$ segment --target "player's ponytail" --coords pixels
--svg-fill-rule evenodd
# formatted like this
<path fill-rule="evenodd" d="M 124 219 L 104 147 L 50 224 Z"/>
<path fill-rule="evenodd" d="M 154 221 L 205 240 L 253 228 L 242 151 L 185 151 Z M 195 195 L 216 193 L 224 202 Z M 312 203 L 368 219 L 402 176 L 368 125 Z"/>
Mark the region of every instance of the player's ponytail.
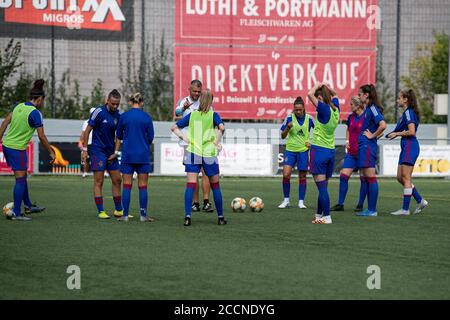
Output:
<path fill-rule="evenodd" d="M 417 99 L 415 92 L 411 89 L 407 90 L 402 90 L 400 91 L 400 95 L 404 98 L 406 98 L 408 102 L 408 107 L 412 108 L 418 119 L 420 119 L 420 112 L 418 104 Z"/>
<path fill-rule="evenodd" d="M 315 97 L 318 98 L 320 95 L 322 98 L 324 103 L 328 105 L 334 110 L 336 110 L 336 106 L 333 104 L 332 99 L 332 94 L 330 90 L 326 85 L 323 85 L 317 89 L 315 93 Z"/>
<path fill-rule="evenodd" d="M 361 86 L 360 89 L 362 92 L 368 94 L 369 103 L 366 105 L 369 106 L 373 104 L 377 106 L 382 114 L 384 113 L 384 108 L 382 105 L 380 100 L 379 99 L 375 86 L 372 84 L 368 84 Z"/>
<path fill-rule="evenodd" d="M 44 88 L 45 82 L 43 79 L 39 79 L 34 82 L 33 87 L 30 92 L 29 97 L 30 100 L 34 100 L 40 97 L 45 97 L 45 93 Z"/>
<path fill-rule="evenodd" d="M 199 102 L 199 108 L 198 110 L 203 113 L 207 113 L 210 109 L 212 105 L 213 99 L 213 95 L 210 90 L 211 89 L 207 89 L 202 91 Z"/>
<path fill-rule="evenodd" d="M 139 92 L 137 93 L 132 94 L 129 98 L 129 102 L 132 104 L 141 104 L 144 100 L 142 95 Z"/>
<path fill-rule="evenodd" d="M 297 105 L 303 105 L 304 107 L 304 101 L 302 97 L 298 96 L 294 102 L 294 106 Z"/>

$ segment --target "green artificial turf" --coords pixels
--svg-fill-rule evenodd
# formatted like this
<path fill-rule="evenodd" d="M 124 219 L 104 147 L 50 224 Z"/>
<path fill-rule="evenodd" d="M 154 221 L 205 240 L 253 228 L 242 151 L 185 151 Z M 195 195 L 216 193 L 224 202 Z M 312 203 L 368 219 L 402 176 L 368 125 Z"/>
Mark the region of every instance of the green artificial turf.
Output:
<path fill-rule="evenodd" d="M 333 214 L 333 225 L 311 225 L 316 204 L 317 191 L 313 181 L 309 178 L 305 211 L 295 207 L 284 210 L 276 209 L 282 199 L 281 178 L 226 178 L 221 181 L 227 225 L 218 227 L 216 213 L 193 213 L 191 227 L 183 227 L 185 179 L 151 176 L 149 184 L 149 213 L 158 220 L 153 223 L 141 223 L 135 218 L 127 224 L 112 220 L 98 221 L 92 193 L 92 178 L 32 176 L 29 180 L 31 200 L 48 207 L 44 213 L 32 215 L 32 222 L 0 220 L 0 299 L 450 299 L 450 181 L 440 179 L 416 179 L 415 185 L 430 204 L 421 215 L 394 217 L 388 213 L 401 208 L 403 188 L 393 179 L 379 179 L 378 217 L 356 217 L 352 211 L 359 192 L 359 179 L 351 178 L 345 212 Z M 237 196 L 247 199 L 257 195 L 263 199 L 266 208 L 260 213 L 233 213 L 230 209 L 230 201 Z M 69 290 L 66 284 L 69 265 L 78 265 L 81 271 L 81 290 Z M 0 177 L 0 202 L 2 206 L 12 200 L 13 177 Z M 366 284 L 368 277 L 367 268 L 372 265 L 379 266 L 381 271 L 381 290 L 369 290 Z M 110 214 L 114 208 L 111 194 L 111 183 L 107 180 L 104 187 L 105 208 Z M 329 186 L 332 206 L 337 201 L 338 179 L 331 179 Z M 132 192 L 131 213 L 138 217 L 138 192 L 135 184 Z M 291 204 L 296 204 L 297 188 L 293 178 L 291 190 Z M 412 199 L 411 210 L 416 207 Z"/>

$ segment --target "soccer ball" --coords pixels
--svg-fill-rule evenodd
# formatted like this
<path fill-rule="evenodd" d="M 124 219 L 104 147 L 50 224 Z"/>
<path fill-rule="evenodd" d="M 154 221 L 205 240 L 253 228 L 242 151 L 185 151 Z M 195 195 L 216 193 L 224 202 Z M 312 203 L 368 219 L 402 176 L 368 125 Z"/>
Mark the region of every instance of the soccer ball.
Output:
<path fill-rule="evenodd" d="M 246 208 L 246 203 L 245 199 L 238 197 L 237 197 L 233 199 L 231 203 L 231 207 L 233 211 L 234 212 L 244 212 Z"/>
<path fill-rule="evenodd" d="M 15 215 L 13 211 L 14 205 L 14 203 L 13 202 L 9 202 L 3 207 L 2 212 L 3 210 L 3 215 L 8 219 L 12 219 L 14 216 Z"/>
<path fill-rule="evenodd" d="M 263 210 L 264 206 L 264 204 L 261 198 L 257 197 L 254 197 L 249 200 L 249 206 L 252 212 L 260 212 Z"/>

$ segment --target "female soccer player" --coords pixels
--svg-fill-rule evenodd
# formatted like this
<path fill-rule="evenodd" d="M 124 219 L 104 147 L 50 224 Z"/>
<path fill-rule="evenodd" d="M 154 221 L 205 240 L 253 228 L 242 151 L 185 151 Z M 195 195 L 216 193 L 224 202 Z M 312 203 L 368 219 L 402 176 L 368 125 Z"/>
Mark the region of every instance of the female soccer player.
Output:
<path fill-rule="evenodd" d="M 41 143 L 48 151 L 53 162 L 55 158 L 55 154 L 50 145 L 44 132 L 42 113 L 37 109 L 41 109 L 44 105 L 45 93 L 43 89 L 45 82 L 41 79 L 35 81 L 29 95 L 30 102 L 18 104 L 8 116 L 4 120 L 0 128 L 0 141 L 3 145 L 3 151 L 8 165 L 14 172 L 16 182 L 13 190 L 14 208 L 14 215 L 13 219 L 20 221 L 28 221 L 32 219 L 21 214 L 21 208 L 22 201 L 24 202 L 25 214 L 34 213 L 43 211 L 46 208 L 40 208 L 31 203 L 28 190 L 27 179 L 27 166 L 28 162 L 26 148 L 36 130 Z M 10 126 L 8 133 L 2 142 L 2 138 L 9 124 Z"/>
<path fill-rule="evenodd" d="M 195 79 L 190 82 L 189 91 L 189 95 L 179 100 L 175 112 L 176 115 L 175 120 L 179 120 L 181 119 L 193 111 L 198 110 L 199 106 L 199 99 L 201 94 L 202 88 L 202 83 L 199 79 Z M 214 210 L 209 200 L 210 192 L 211 189 L 208 177 L 205 174 L 202 169 L 201 174 L 201 183 L 202 187 L 203 203 L 202 210 L 205 212 L 213 212 Z M 194 194 L 192 208 L 192 212 L 200 212 L 199 193 L 199 187 L 198 183 Z M 179 140 L 179 144 L 186 152 L 187 144 L 183 140 Z M 184 127 L 182 131 L 185 133 L 188 132 L 188 127 Z"/>
<path fill-rule="evenodd" d="M 346 142 L 346 151 L 347 151 L 340 174 L 339 197 L 338 204 L 331 208 L 331 211 L 344 211 L 344 204 L 348 189 L 348 181 L 354 170 L 358 168 L 358 141 L 363 122 L 363 118 L 362 115 L 364 111 L 364 106 L 358 96 L 351 97 L 350 108 L 352 112 L 349 116 L 347 121 Z M 367 192 L 367 186 L 362 175 L 360 175 L 361 186 L 360 187 L 360 194 L 358 203 L 355 209 L 355 212 L 361 212 Z"/>
<path fill-rule="evenodd" d="M 196 187 L 198 174 L 202 168 L 209 179 L 217 212 L 219 225 L 224 225 L 227 223 L 223 215 L 223 211 L 222 196 L 219 183 L 219 168 L 217 154 L 222 148 L 221 144 L 221 140 L 225 127 L 218 113 L 211 111 L 213 96 L 210 90 L 206 89 L 201 93 L 199 109 L 190 113 L 174 124 L 171 130 L 188 144 L 184 157 L 185 170 L 187 173 L 187 184 L 185 194 L 185 213 L 184 226 L 191 226 L 191 211 L 193 195 Z M 189 131 L 187 137 L 180 129 L 189 126 Z"/>
<path fill-rule="evenodd" d="M 307 181 L 306 176 L 308 168 L 310 141 L 309 132 L 314 126 L 313 120 L 305 111 L 304 101 L 301 97 L 297 97 L 294 103 L 293 113 L 286 118 L 281 127 L 281 135 L 282 139 L 288 138 L 284 155 L 283 176 L 282 185 L 283 187 L 284 201 L 277 207 L 281 209 L 288 208 L 290 204 L 289 198 L 290 192 L 290 180 L 293 168 L 296 164 L 299 172 L 299 208 L 304 209 L 308 208 L 304 205 L 304 201 L 306 193 Z"/>
<path fill-rule="evenodd" d="M 390 214 L 395 215 L 410 215 L 409 205 L 412 195 L 418 203 L 414 214 L 420 213 L 429 203 L 423 199 L 415 187 L 412 183 L 412 174 L 415 164 L 420 152 L 420 146 L 416 137 L 416 133 L 419 125 L 420 114 L 415 93 L 413 90 L 401 90 L 397 100 L 397 106 L 404 111 L 401 118 L 393 132 L 389 133 L 386 137 L 392 140 L 397 137 L 401 137 L 401 151 L 398 164 L 397 177 L 398 182 L 403 185 L 404 189 L 403 196 L 403 208 Z"/>
<path fill-rule="evenodd" d="M 375 169 L 377 157 L 377 140 L 379 136 L 381 136 L 386 128 L 386 124 L 382 115 L 384 110 L 380 102 L 374 85 L 371 84 L 367 84 L 359 88 L 359 97 L 366 107 L 363 116 L 363 123 L 358 142 L 359 153 L 358 166 L 359 167 L 367 185 L 368 199 L 368 209 L 356 214 L 360 216 L 378 216 L 376 208 L 378 195 L 378 186 Z"/>
<path fill-rule="evenodd" d="M 83 135 L 83 161 L 87 161 L 89 151 L 90 168 L 94 175 L 94 194 L 95 202 L 98 212 L 98 218 L 103 219 L 108 219 L 111 217 L 104 211 L 103 202 L 102 190 L 104 179 L 104 173 L 107 169 L 112 182 L 112 191 L 115 207 L 114 216 L 119 217 L 123 216 L 123 212 L 121 194 L 121 176 L 119 170 L 119 164 L 116 158 L 109 160 L 110 156 L 114 154 L 115 146 L 115 133 L 120 116 L 118 109 L 120 104 L 121 95 L 115 88 L 109 94 L 105 105 L 97 108 L 90 116 L 87 127 Z M 88 138 L 92 130 L 92 142 L 88 151 Z"/>
<path fill-rule="evenodd" d="M 114 155 L 110 156 L 109 161 L 115 159 L 119 153 L 121 142 L 123 140 L 120 169 L 123 179 L 123 189 L 122 193 L 123 209 L 123 216 L 117 219 L 123 221 L 128 221 L 128 216 L 133 177 L 133 173 L 137 171 L 138 177 L 140 211 L 140 222 L 152 222 L 154 219 L 147 216 L 148 195 L 147 189 L 148 181 L 148 175 L 150 171 L 150 147 L 154 137 L 154 128 L 151 116 L 142 110 L 144 102 L 141 93 L 135 93 L 129 98 L 130 110 L 121 115 L 116 131 L 117 138 Z"/>
<path fill-rule="evenodd" d="M 317 110 L 317 116 L 314 123 L 315 126 L 311 146 L 310 158 L 311 166 L 311 170 L 319 192 L 317 212 L 312 223 L 317 224 L 331 224 L 332 220 L 330 214 L 330 202 L 328 190 L 328 179 L 332 176 L 335 154 L 335 145 L 334 134 L 338 124 L 340 111 L 339 106 L 339 101 L 334 91 L 325 83 L 318 83 L 308 92 L 308 97 Z"/>

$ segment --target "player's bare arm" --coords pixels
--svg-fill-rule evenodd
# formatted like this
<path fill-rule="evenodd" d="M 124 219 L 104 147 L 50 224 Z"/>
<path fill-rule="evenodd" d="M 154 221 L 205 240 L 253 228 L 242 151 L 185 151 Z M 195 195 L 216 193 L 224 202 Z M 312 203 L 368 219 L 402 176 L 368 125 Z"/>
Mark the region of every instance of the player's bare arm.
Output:
<path fill-rule="evenodd" d="M 0 143 L 2 143 L 2 139 L 4 134 L 6 130 L 6 129 L 10 123 L 12 118 L 12 113 L 9 113 L 2 123 L 0 127 Z"/>

